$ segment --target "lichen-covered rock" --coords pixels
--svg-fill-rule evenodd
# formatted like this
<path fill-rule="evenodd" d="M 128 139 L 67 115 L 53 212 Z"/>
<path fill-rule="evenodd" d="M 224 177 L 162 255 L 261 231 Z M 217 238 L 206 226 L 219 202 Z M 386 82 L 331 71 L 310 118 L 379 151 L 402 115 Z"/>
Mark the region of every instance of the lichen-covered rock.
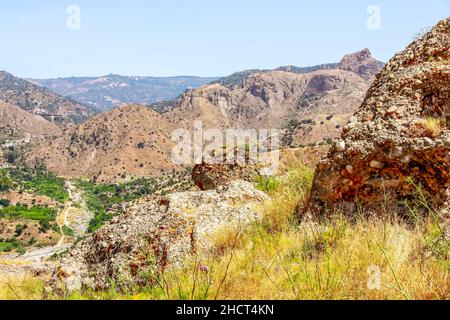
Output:
<path fill-rule="evenodd" d="M 258 173 L 257 167 L 249 164 L 241 164 L 237 163 L 231 164 L 200 164 L 195 166 L 192 172 L 192 179 L 196 185 L 202 190 L 212 190 L 221 186 L 225 186 L 232 181 L 237 180 L 254 181 Z"/>
<path fill-rule="evenodd" d="M 398 212 L 403 210 L 401 200 L 412 195 L 415 188 L 411 181 L 422 185 L 430 203 L 438 207 L 443 205 L 447 199 L 447 189 L 450 184 L 450 17 L 440 22 L 428 33 L 408 46 L 404 51 L 396 55 L 376 78 L 359 110 L 344 129 L 341 139 L 331 149 L 327 157 L 318 164 L 310 201 L 311 208 L 318 214 L 330 213 L 341 205 L 345 208 L 353 208 L 357 198 L 360 203 L 375 210 L 382 208 L 389 210 L 385 205 L 392 205 Z"/>
<path fill-rule="evenodd" d="M 87 287 L 98 289 L 108 288 L 112 282 L 119 287 L 129 287 L 139 285 L 151 285 L 157 276 L 170 265 L 181 265 L 187 256 L 194 254 L 203 255 L 210 247 L 210 236 L 223 228 L 240 225 L 244 226 L 261 218 L 257 205 L 268 197 L 264 193 L 254 188 L 253 184 L 243 181 L 233 181 L 226 187 L 211 191 L 174 193 L 165 197 L 156 197 L 140 200 L 132 205 L 129 210 L 109 223 L 71 250 L 69 256 L 63 259 L 49 283 L 49 290 L 55 294 L 63 294 L 68 291 L 81 289 Z"/>

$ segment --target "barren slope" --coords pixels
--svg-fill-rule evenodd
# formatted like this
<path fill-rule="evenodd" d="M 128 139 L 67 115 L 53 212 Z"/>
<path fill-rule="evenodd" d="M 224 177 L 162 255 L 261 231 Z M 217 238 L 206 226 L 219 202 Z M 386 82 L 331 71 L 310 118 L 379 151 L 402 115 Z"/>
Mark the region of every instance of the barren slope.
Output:
<path fill-rule="evenodd" d="M 62 176 L 77 177 L 89 177 L 98 182 L 126 180 L 131 176 L 147 176 L 156 175 L 172 168 L 170 157 L 171 148 L 169 135 L 171 131 L 163 116 L 144 106 L 124 106 L 93 118 L 78 127 L 69 128 L 62 137 L 48 143 L 35 151 L 28 157 L 27 162 L 36 165 L 43 164 L 50 170 Z"/>
<path fill-rule="evenodd" d="M 36 115 L 39 115 L 51 122 L 55 123 L 61 127 L 65 127 L 71 123 L 79 123 L 85 120 L 96 112 L 94 109 L 85 106 L 70 99 L 58 95 L 46 89 L 22 79 L 16 77 L 6 72 L 0 71 L 0 99 L 17 106 L 24 110 Z"/>
<path fill-rule="evenodd" d="M 60 134 L 61 130 L 54 124 L 39 116 L 27 112 L 13 105 L 0 100 L 0 138 L 1 138 L 7 141 L 11 141 L 28 138 L 43 138 L 49 136 L 54 136 Z"/>

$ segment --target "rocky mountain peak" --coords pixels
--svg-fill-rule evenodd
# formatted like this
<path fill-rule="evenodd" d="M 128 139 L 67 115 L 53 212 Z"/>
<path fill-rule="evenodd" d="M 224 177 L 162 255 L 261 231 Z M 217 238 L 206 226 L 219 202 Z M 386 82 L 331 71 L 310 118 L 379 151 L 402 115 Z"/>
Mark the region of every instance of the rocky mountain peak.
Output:
<path fill-rule="evenodd" d="M 369 49 L 366 48 L 360 51 L 346 55 L 343 57 L 338 65 L 338 68 L 343 70 L 355 72 L 362 77 L 366 79 L 372 78 L 382 67 L 383 63 L 373 58 Z"/>

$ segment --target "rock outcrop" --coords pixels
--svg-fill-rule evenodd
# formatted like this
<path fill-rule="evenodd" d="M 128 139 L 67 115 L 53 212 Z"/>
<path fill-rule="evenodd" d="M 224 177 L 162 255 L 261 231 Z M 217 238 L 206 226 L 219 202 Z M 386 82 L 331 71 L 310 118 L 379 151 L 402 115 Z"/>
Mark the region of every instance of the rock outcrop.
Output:
<path fill-rule="evenodd" d="M 197 187 L 198 187 L 202 190 L 211 190 L 221 186 L 225 186 L 232 181 L 237 180 L 254 181 L 256 176 L 258 175 L 258 171 L 255 166 L 247 165 L 241 165 L 237 163 L 233 164 L 201 164 L 194 167 L 192 174 L 192 179 Z"/>
<path fill-rule="evenodd" d="M 349 54 L 344 56 L 338 66 L 339 69 L 355 72 L 362 77 L 367 80 L 371 79 L 383 68 L 384 64 L 381 62 L 373 58 L 369 49 L 365 49 L 355 53 Z"/>
<path fill-rule="evenodd" d="M 105 289 L 112 283 L 121 288 L 139 285 L 151 285 L 157 276 L 170 265 L 181 265 L 189 255 L 199 254 L 200 256 L 210 248 L 210 238 L 214 233 L 231 226 L 244 226 L 260 218 L 258 204 L 268 196 L 254 188 L 252 184 L 242 181 L 233 181 L 225 188 L 213 191 L 176 193 L 165 197 L 157 197 L 141 200 L 133 205 L 126 213 L 115 219 L 71 250 L 69 256 L 63 259 L 60 266 L 55 272 L 49 284 L 53 294 L 62 294 L 67 291 L 88 287 L 96 289 Z"/>
<path fill-rule="evenodd" d="M 439 207 L 447 201 L 447 190 L 450 186 L 450 22 L 450 18 L 440 22 L 428 33 L 408 46 L 404 51 L 396 55 L 376 78 L 359 110 L 344 129 L 341 139 L 336 142 L 325 159 L 318 164 L 311 196 L 310 203 L 315 212 L 323 214 L 330 213 L 341 205 L 347 208 L 354 207 L 356 200 L 376 211 L 382 207 L 400 213 L 405 210 L 402 200 L 412 197 L 418 184 L 422 185 L 425 193 L 432 205 Z M 390 203 L 393 208 L 386 208 Z"/>

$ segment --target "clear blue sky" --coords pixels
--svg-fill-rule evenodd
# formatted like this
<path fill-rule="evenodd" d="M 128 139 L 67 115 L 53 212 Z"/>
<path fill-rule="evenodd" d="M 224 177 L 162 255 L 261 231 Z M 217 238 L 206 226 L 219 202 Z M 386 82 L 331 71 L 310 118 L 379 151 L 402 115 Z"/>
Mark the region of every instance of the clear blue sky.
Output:
<path fill-rule="evenodd" d="M 338 61 L 344 54 L 368 47 L 376 58 L 385 61 L 402 49 L 411 41 L 414 34 L 423 27 L 434 25 L 438 20 L 450 16 L 450 0 L 280 0 L 70 0 L 11 0 L 0 2 L 0 68 L 21 77 L 46 78 L 50 77 L 100 75 L 112 73 L 127 75 L 149 75 L 158 76 L 181 75 L 218 76 L 249 68 L 271 68 L 283 65 L 305 66 Z M 66 25 L 68 5 L 77 4 L 81 10 L 81 30 L 69 30 Z M 381 30 L 367 29 L 367 8 L 371 5 L 377 5 L 381 10 Z"/>

